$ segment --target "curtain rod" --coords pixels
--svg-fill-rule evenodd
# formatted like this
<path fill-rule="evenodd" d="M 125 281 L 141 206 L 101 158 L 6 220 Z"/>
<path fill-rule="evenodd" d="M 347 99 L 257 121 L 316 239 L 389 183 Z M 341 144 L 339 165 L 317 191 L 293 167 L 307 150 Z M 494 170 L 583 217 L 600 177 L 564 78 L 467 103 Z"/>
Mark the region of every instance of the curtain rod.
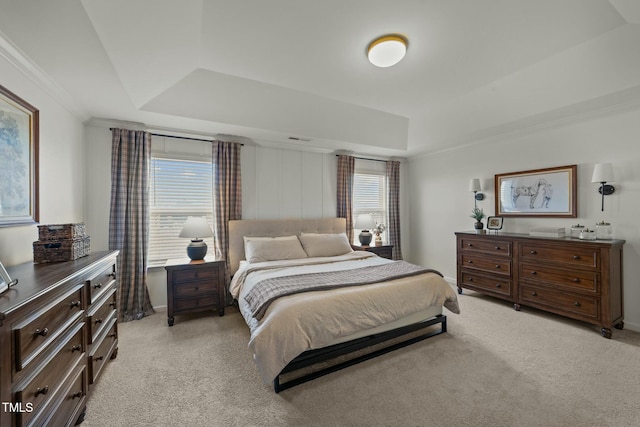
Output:
<path fill-rule="evenodd" d="M 151 133 L 152 136 L 166 137 L 170 138 L 179 139 L 192 140 L 196 141 L 209 142 L 213 142 L 214 140 L 203 139 L 199 138 L 188 137 L 178 136 L 163 134 Z M 110 128 L 111 131 L 115 128 Z M 245 144 L 241 144 L 242 147 Z"/>
<path fill-rule="evenodd" d="M 362 160 L 373 161 L 383 162 L 387 162 L 387 160 L 377 159 L 368 158 L 355 156 L 351 156 L 354 157 L 356 159 Z M 340 156 L 340 154 L 336 154 L 336 158 L 338 156 Z"/>

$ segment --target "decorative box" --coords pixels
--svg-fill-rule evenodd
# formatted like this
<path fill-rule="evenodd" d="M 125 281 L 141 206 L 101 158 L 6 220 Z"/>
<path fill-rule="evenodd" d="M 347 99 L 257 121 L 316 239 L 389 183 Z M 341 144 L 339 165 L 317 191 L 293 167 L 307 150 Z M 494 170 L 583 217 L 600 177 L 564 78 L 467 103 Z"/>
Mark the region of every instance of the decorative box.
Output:
<path fill-rule="evenodd" d="M 565 228 L 543 227 L 535 228 L 530 229 L 529 234 L 530 236 L 543 237 L 553 237 L 558 238 L 565 237 Z"/>
<path fill-rule="evenodd" d="M 61 262 L 73 260 L 90 254 L 90 237 L 86 236 L 78 239 L 44 240 L 40 240 L 33 243 L 34 257 L 34 263 Z"/>
<path fill-rule="evenodd" d="M 70 223 L 68 224 L 62 224 L 40 225 L 38 227 L 39 240 L 43 241 L 50 240 L 57 240 L 68 239 L 72 240 L 86 237 L 85 223 Z"/>

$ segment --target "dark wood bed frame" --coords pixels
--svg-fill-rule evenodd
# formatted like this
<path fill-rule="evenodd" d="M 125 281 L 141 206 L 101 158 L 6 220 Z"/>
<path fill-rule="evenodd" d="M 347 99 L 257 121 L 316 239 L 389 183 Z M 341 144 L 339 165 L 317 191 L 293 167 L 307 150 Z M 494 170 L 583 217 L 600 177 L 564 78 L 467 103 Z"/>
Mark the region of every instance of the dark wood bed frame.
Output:
<path fill-rule="evenodd" d="M 446 316 L 441 314 L 432 318 L 385 332 L 368 336 L 327 347 L 304 352 L 289 363 L 273 381 L 273 386 L 276 393 L 325 375 L 376 357 L 420 341 L 430 337 L 445 333 L 447 329 Z M 440 323 L 440 329 L 430 329 L 424 333 L 356 357 L 312 372 L 282 383 L 279 378 L 285 374 L 339 357 L 350 354 L 369 347 L 374 346 L 411 333 L 425 329 Z"/>

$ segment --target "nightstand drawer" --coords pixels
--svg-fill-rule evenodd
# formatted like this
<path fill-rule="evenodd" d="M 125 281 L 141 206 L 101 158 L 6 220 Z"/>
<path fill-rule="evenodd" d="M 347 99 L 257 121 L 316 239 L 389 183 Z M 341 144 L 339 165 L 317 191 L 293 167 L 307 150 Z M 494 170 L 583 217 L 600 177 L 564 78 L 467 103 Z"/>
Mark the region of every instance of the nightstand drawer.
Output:
<path fill-rule="evenodd" d="M 199 281 L 180 284 L 174 286 L 174 293 L 175 297 L 180 298 L 186 298 L 205 295 L 214 294 L 218 293 L 219 284 L 217 280 L 210 280 L 208 281 Z"/>
<path fill-rule="evenodd" d="M 218 272 L 216 269 L 206 268 L 193 268 L 191 269 L 177 270 L 173 273 L 174 279 L 174 283 L 180 283 L 198 281 L 205 279 L 214 280 L 218 280 Z"/>
<path fill-rule="evenodd" d="M 183 311 L 187 311 L 211 308 L 217 308 L 221 306 L 220 299 L 217 294 L 208 294 L 193 298 L 176 299 L 174 309 L 176 313 Z"/>

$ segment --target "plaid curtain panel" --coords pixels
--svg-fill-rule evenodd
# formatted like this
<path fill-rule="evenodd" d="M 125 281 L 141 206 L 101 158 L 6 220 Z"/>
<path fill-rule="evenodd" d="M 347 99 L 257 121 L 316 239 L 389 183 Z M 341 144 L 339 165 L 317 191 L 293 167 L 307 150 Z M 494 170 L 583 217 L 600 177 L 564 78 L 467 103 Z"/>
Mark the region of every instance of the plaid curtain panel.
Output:
<path fill-rule="evenodd" d="M 227 260 L 229 243 L 228 224 L 229 220 L 238 220 L 242 218 L 241 164 L 241 148 L 242 144 L 230 142 L 212 141 L 212 151 L 214 183 L 213 187 L 214 225 L 215 229 L 214 240 L 216 256 Z M 226 284 L 230 281 L 229 267 L 227 263 L 226 272 Z M 227 289 L 227 302 L 231 303 L 232 299 Z"/>
<path fill-rule="evenodd" d="M 400 191 L 400 161 L 386 161 L 386 175 L 388 183 L 388 236 L 389 244 L 393 245 L 393 260 L 402 260 L 400 225 L 400 199 L 399 195 Z"/>
<path fill-rule="evenodd" d="M 337 218 L 346 218 L 346 232 L 350 243 L 353 243 L 353 216 L 352 212 L 353 204 L 353 188 L 355 165 L 355 157 L 347 155 L 338 155 L 337 178 Z"/>
<path fill-rule="evenodd" d="M 117 272 L 119 308 L 118 316 L 120 321 L 129 321 L 155 313 L 151 304 L 147 287 L 147 269 L 149 222 L 149 173 L 151 146 L 151 133 L 121 129 L 112 129 L 111 190 L 111 202 L 109 228 L 109 250 L 120 250 L 117 263 Z"/>

